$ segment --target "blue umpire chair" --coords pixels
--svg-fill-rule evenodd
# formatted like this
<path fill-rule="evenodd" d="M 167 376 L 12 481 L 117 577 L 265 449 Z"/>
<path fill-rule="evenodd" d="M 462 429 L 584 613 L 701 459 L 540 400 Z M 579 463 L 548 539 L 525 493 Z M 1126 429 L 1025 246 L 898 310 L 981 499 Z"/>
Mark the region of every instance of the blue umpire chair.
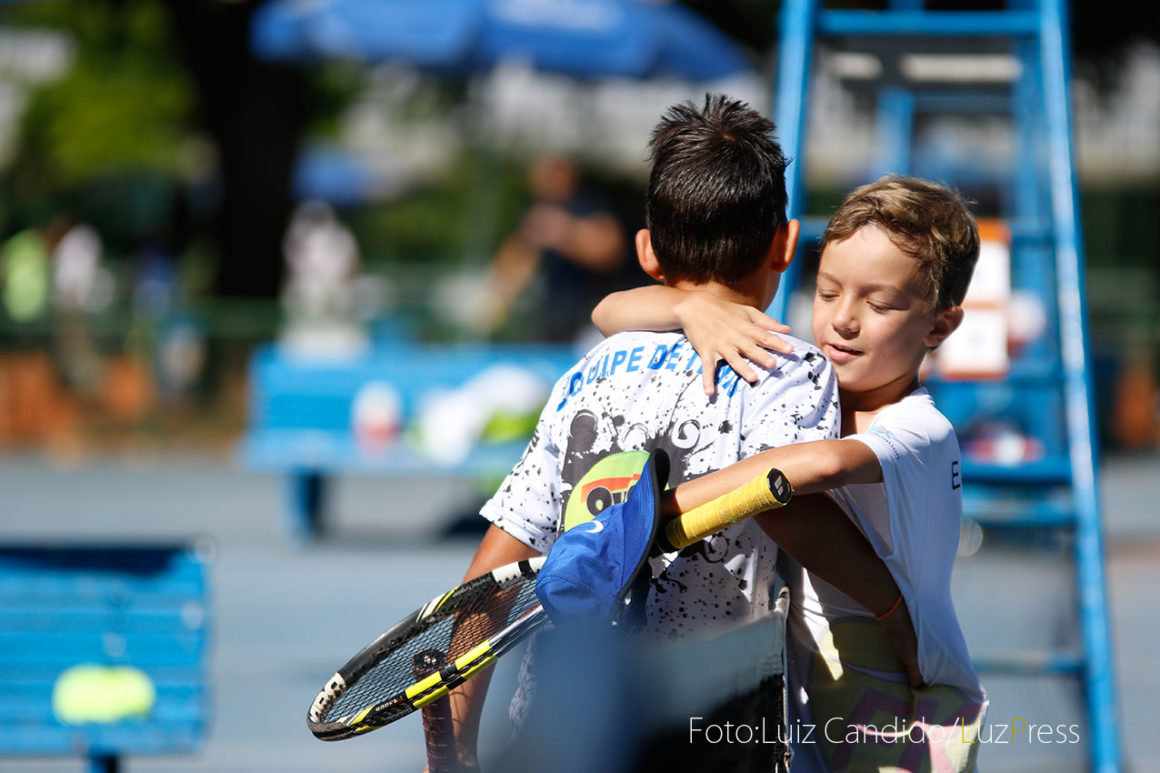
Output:
<path fill-rule="evenodd" d="M 782 4 L 775 118 L 784 151 L 793 159 L 788 178 L 791 215 L 803 219 L 804 243 L 821 234 L 825 221 L 807 214 L 806 127 L 816 46 L 871 54 L 879 69 L 860 86 L 877 105 L 878 168 L 876 173 L 918 174 L 969 189 L 990 186 L 1010 251 L 1009 286 L 1037 300 L 1043 314 L 1043 332 L 1011 353 L 1009 360 L 985 379 L 934 375 L 927 384 L 963 439 L 988 421 L 1020 428 L 1012 457 L 987 452 L 986 444 L 964 444 L 963 480 L 965 516 L 998 538 L 1055 541 L 1073 551 L 1079 626 L 1077 647 L 1047 652 L 976 653 L 976 665 L 982 673 L 1078 677 L 1086 703 L 1091 770 L 1109 773 L 1121 769 L 1114 670 L 1108 618 L 1093 408 L 1092 366 L 1086 318 L 1083 251 L 1071 133 L 1068 10 L 1064 0 L 1010 0 L 1005 11 L 927 11 L 920 0 L 891 0 L 884 11 L 829 10 L 818 0 L 787 0 Z M 1010 167 L 994 169 L 976 159 L 955 159 L 919 141 L 921 124 L 934 115 L 999 115 L 1010 122 L 1014 154 Z M 1012 64 L 1005 77 L 969 82 L 950 77 L 914 77 L 906 56 L 916 53 L 936 56 L 959 52 L 999 54 Z M 769 312 L 777 319 L 787 319 L 789 296 L 800 283 L 801 258 L 795 262 Z"/>

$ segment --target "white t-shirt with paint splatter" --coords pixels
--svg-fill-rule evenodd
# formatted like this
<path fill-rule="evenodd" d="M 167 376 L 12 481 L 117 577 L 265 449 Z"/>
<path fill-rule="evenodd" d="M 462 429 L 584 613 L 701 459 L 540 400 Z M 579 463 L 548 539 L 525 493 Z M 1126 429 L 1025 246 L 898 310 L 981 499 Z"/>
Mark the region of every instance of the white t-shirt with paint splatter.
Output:
<path fill-rule="evenodd" d="M 671 458 L 670 486 L 722 468 L 773 446 L 836 437 L 840 423 L 836 383 L 829 362 L 811 345 L 787 336 L 795 350 L 768 370 L 755 366 L 760 380 L 751 386 L 725 366 L 719 372 L 715 397 L 703 393 L 700 360 L 682 333 L 629 332 L 612 336 L 596 346 L 557 382 L 522 459 L 482 510 L 482 515 L 507 533 L 546 554 L 563 526 L 581 522 L 612 502 L 620 501 L 640 470 L 649 450 L 662 447 Z M 661 638 L 725 629 L 763 616 L 769 613 L 777 548 L 753 521 L 745 521 L 710 537 L 679 555 L 671 554 L 652 560 L 653 579 L 646 608 L 646 630 Z"/>

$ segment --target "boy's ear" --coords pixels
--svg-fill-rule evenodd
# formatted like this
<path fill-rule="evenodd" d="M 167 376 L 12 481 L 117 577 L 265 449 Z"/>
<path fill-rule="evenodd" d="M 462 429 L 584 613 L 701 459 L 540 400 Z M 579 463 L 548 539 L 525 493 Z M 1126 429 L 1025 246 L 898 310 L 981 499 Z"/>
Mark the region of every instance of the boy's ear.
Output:
<path fill-rule="evenodd" d="M 791 219 L 777 231 L 771 244 L 769 256 L 771 270 L 777 273 L 782 273 L 787 270 L 793 259 L 800 234 L 800 222 L 796 219 Z"/>
<path fill-rule="evenodd" d="M 924 345 L 929 349 L 933 349 L 937 347 L 952 333 L 959 327 L 963 319 L 964 312 L 962 306 L 956 305 L 943 310 L 936 313 L 931 329 L 923 340 Z"/>
<path fill-rule="evenodd" d="M 647 229 L 641 229 L 636 233 L 635 242 L 638 260 L 642 269 L 651 277 L 661 282 L 665 281 L 664 274 L 660 266 L 651 244 L 651 232 Z"/>

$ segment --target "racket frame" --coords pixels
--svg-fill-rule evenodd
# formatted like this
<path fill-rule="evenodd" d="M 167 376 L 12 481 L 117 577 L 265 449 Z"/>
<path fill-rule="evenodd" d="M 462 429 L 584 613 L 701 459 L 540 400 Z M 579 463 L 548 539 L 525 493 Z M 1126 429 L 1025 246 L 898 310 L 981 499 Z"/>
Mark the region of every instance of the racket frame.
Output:
<path fill-rule="evenodd" d="M 325 714 L 363 675 L 409 640 L 443 617 L 456 612 L 463 599 L 474 597 L 481 585 L 503 589 L 519 578 L 535 578 L 546 557 L 538 557 L 505 565 L 438 596 L 382 634 L 356 654 L 328 680 L 308 709 L 307 724 L 316 738 L 329 741 L 343 740 L 390 723 L 447 695 L 450 691 L 487 667 L 549 619 L 538 601 L 509 624 L 439 670 L 411 684 L 386 698 L 334 719 L 323 721 Z"/>

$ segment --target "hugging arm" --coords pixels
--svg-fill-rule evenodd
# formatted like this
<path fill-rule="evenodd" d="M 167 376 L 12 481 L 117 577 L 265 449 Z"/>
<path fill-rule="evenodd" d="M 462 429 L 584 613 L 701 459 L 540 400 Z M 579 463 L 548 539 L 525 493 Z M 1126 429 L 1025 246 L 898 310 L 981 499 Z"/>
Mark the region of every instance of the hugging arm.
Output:
<path fill-rule="evenodd" d="M 754 307 L 729 301 L 705 291 L 689 290 L 657 285 L 637 288 L 610 294 L 593 310 L 592 319 L 597 328 L 606 335 L 632 330 L 667 331 L 682 330 L 703 362 L 714 365 L 723 360 L 746 381 L 755 382 L 758 376 L 750 362 L 769 368 L 777 363 L 772 352 L 791 353 L 792 346 L 772 332 L 789 332 L 789 327 L 769 317 Z M 703 383 L 706 394 L 713 394 L 715 367 L 704 367 Z"/>
<path fill-rule="evenodd" d="M 904 665 L 911 687 L 920 687 L 923 681 L 917 660 L 917 640 L 906 604 L 898 602 L 901 592 L 885 564 L 876 554 L 866 538 L 833 500 L 824 494 L 793 499 L 786 507 L 756 515 L 756 520 L 764 532 L 801 565 L 875 614 L 894 653 Z"/>
<path fill-rule="evenodd" d="M 882 470 L 873 450 L 857 440 L 823 440 L 788 445 L 763 451 L 725 468 L 685 483 L 665 495 L 662 502 L 663 513 L 670 517 L 708 502 L 743 485 L 773 466 L 781 470 L 793 487 L 796 494 L 787 506 L 755 517 L 762 530 L 801 565 L 877 615 L 893 651 L 906 668 L 911 685 L 917 687 L 923 682 L 917 664 L 917 641 L 906 605 L 899 603 L 900 591 L 890 572 L 859 529 L 831 498 L 820 493 L 845 484 L 882 482 Z"/>
<path fill-rule="evenodd" d="M 781 471 L 791 484 L 796 495 L 816 494 L 847 484 L 874 483 L 883 481 L 881 467 L 873 451 L 860 441 L 847 439 L 829 439 L 797 443 L 766 450 L 748 457 L 725 468 L 684 483 L 665 495 L 662 504 L 664 515 L 673 516 L 709 502 L 743 485 L 772 467 Z"/>

